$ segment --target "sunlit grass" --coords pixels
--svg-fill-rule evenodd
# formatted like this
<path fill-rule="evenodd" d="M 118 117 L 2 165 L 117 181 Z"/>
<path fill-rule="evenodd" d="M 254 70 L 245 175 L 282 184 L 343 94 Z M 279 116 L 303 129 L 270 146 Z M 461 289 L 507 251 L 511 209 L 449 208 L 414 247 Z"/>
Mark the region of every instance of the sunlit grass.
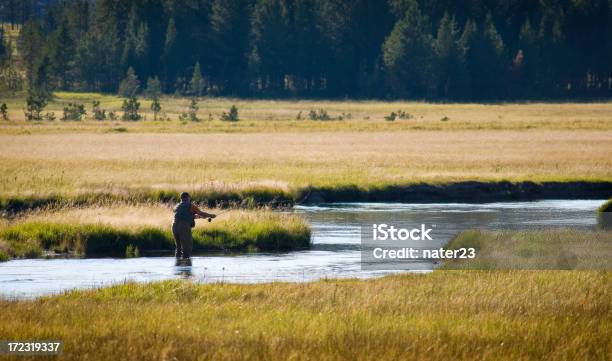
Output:
<path fill-rule="evenodd" d="M 261 187 L 283 191 L 310 186 L 350 186 L 366 187 L 420 183 L 439 183 L 471 180 L 492 181 L 557 181 L 580 180 L 591 181 L 612 179 L 612 131 L 535 130 L 531 131 L 490 131 L 434 131 L 375 133 L 347 132 L 325 133 L 207 134 L 91 134 L 0 135 L 0 196 L 16 196 L 105 192 L 129 194 L 139 189 L 177 191 L 183 190 L 220 192 Z"/>
<path fill-rule="evenodd" d="M 130 283 L 91 291 L 76 291 L 63 295 L 28 301 L 0 301 L 0 338 L 5 339 L 57 339 L 65 342 L 62 360 L 81 360 L 137 359 L 142 360 L 176 359 L 253 360 L 406 360 L 540 360 L 545 359 L 606 360 L 612 349 L 610 295 L 612 291 L 609 272 L 563 271 L 436 271 L 426 275 L 402 275 L 373 280 L 329 280 L 303 284 L 278 283 L 254 285 L 215 284 L 200 285 L 185 281 L 171 281 L 149 284 Z"/>
<path fill-rule="evenodd" d="M 444 267 L 448 269 L 578 269 L 595 270 L 599 269 L 608 270 L 612 269 L 612 231 L 598 230 L 548 229 L 533 231 L 464 231 L 457 235 L 446 245 L 447 249 L 474 248 L 476 256 L 474 259 L 465 259 L 446 263 Z"/>
<path fill-rule="evenodd" d="M 349 101 L 295 100 L 257 100 L 222 98 L 200 98 L 198 116 L 202 121 L 195 123 L 178 121 L 179 115 L 188 110 L 191 98 L 161 97 L 162 116 L 170 121 L 153 121 L 149 100 L 141 98 L 141 112 L 146 122 L 96 121 L 90 119 L 93 99 L 100 101 L 102 108 L 120 115 L 123 99 L 114 95 L 90 93 L 57 92 L 44 112 L 54 112 L 59 119 L 66 104 L 74 101 L 86 104 L 89 120 L 79 122 L 49 122 L 29 123 L 24 120 L 25 97 L 21 95 L 13 97 L 6 95 L 11 122 L 0 123 L 0 132 L 7 134 L 50 132 L 107 132 L 118 126 L 124 127 L 130 132 L 227 132 L 350 131 L 446 130 L 469 129 L 475 130 L 490 129 L 611 129 L 612 103 L 523 103 L 519 104 L 505 103 L 487 105 L 479 104 L 452 104 L 397 101 Z M 226 112 L 233 105 L 238 106 L 240 122 L 223 122 L 219 120 L 221 113 Z M 308 119 L 308 111 L 325 109 L 334 120 L 326 121 L 313 121 Z M 409 113 L 412 118 L 388 122 L 384 117 L 399 110 Z M 344 120 L 336 120 L 342 116 Z"/>

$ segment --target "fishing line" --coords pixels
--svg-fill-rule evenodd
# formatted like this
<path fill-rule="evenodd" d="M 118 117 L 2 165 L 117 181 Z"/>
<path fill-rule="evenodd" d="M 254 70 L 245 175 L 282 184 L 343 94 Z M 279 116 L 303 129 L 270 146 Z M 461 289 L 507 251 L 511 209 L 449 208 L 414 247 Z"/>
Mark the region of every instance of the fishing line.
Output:
<path fill-rule="evenodd" d="M 298 205 L 302 203 L 307 200 L 310 195 L 312 191 L 312 187 L 309 187 L 308 193 L 301 199 L 297 202 L 294 203 L 294 205 Z M 230 211 L 235 210 L 235 208 L 228 208 L 224 210 L 218 213 L 217 213 L 215 218 Z M 267 204 L 268 205 L 273 205 L 273 204 L 282 202 L 282 200 L 273 200 L 273 201 Z M 247 199 L 243 199 L 240 203 L 240 206 L 242 206 L 246 200 Z M 212 218 L 208 218 L 208 222 L 212 222 Z"/>

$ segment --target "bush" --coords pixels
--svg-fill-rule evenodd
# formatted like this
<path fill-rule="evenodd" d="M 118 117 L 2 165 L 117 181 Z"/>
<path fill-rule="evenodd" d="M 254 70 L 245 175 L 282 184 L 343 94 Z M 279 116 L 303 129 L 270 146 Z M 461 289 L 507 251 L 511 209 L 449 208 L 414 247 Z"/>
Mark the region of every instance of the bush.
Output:
<path fill-rule="evenodd" d="M 398 110 L 397 112 L 392 112 L 388 115 L 383 118 L 388 121 L 393 121 L 397 119 L 409 119 L 413 118 L 413 115 L 402 110 Z"/>
<path fill-rule="evenodd" d="M 83 116 L 87 114 L 86 113 L 85 107 L 83 104 L 73 103 L 69 103 L 68 105 L 63 108 L 63 115 L 62 120 L 67 121 L 67 120 L 74 121 L 81 121 Z"/>
<path fill-rule="evenodd" d="M 53 112 L 46 112 L 44 116 L 45 120 L 50 121 L 55 121 L 56 119 L 55 113 Z"/>
<path fill-rule="evenodd" d="M 191 101 L 189 108 L 187 112 L 184 112 L 179 115 L 179 120 L 183 122 L 191 121 L 196 122 L 200 121 L 200 120 L 197 115 L 197 111 L 199 110 L 196 99 L 194 97 Z"/>
<path fill-rule="evenodd" d="M 6 104 L 4 103 L 3 102 L 0 106 L 0 116 L 2 119 L 3 120 L 7 121 L 9 120 L 8 113 L 8 108 Z"/>
<path fill-rule="evenodd" d="M 224 121 L 230 121 L 235 122 L 239 120 L 238 112 L 238 108 L 234 105 L 232 105 L 229 111 L 229 113 L 223 112 L 221 116 L 221 120 Z"/>
<path fill-rule="evenodd" d="M 105 120 L 106 118 L 106 112 L 105 110 L 100 108 L 100 101 L 94 100 L 93 101 L 92 111 L 93 113 L 93 119 L 96 120 Z"/>
<path fill-rule="evenodd" d="M 124 113 L 121 120 L 128 121 L 137 121 L 141 119 L 139 111 L 140 104 L 135 96 L 132 96 L 124 101 L 123 104 L 122 109 Z"/>
<path fill-rule="evenodd" d="M 29 91 L 26 101 L 26 109 L 24 112 L 25 116 L 28 121 L 38 121 L 42 120 L 42 112 L 47 104 L 47 99 L 44 95 L 39 92 L 33 91 Z"/>
<path fill-rule="evenodd" d="M 331 118 L 328 114 L 326 110 L 322 109 L 319 109 L 319 111 L 311 110 L 309 112 L 309 119 L 312 120 L 331 120 Z"/>
<path fill-rule="evenodd" d="M 0 262 L 5 262 L 10 260 L 10 258 L 5 252 L 0 250 Z"/>
<path fill-rule="evenodd" d="M 155 96 L 152 101 L 151 105 L 150 106 L 152 113 L 153 111 L 154 116 L 154 120 L 156 121 L 161 110 L 162 109 L 161 106 L 159 99 L 157 96 Z"/>

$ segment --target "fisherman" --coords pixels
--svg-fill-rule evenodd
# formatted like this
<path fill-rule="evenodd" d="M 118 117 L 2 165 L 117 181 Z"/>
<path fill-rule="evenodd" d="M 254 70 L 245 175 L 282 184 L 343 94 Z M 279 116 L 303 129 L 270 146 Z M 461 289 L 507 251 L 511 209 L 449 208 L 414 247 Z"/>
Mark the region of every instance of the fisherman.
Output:
<path fill-rule="evenodd" d="M 191 228 L 195 227 L 195 218 L 208 218 L 210 220 L 216 217 L 216 214 L 207 213 L 202 211 L 195 205 L 191 203 L 190 196 L 187 192 L 182 192 L 180 195 L 181 202 L 176 205 L 174 209 L 174 221 L 172 226 L 172 230 L 176 245 L 175 257 L 179 260 L 180 259 L 189 260 L 191 256 L 193 244 Z"/>

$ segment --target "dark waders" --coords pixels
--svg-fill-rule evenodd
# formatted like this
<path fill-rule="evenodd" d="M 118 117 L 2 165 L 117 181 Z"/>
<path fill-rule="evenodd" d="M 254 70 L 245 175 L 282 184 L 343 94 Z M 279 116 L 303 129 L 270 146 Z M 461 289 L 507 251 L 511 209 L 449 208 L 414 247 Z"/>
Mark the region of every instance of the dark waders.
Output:
<path fill-rule="evenodd" d="M 192 253 L 193 242 L 191 228 L 191 223 L 181 220 L 175 220 L 172 226 L 172 230 L 176 245 L 175 258 L 190 258 Z"/>

